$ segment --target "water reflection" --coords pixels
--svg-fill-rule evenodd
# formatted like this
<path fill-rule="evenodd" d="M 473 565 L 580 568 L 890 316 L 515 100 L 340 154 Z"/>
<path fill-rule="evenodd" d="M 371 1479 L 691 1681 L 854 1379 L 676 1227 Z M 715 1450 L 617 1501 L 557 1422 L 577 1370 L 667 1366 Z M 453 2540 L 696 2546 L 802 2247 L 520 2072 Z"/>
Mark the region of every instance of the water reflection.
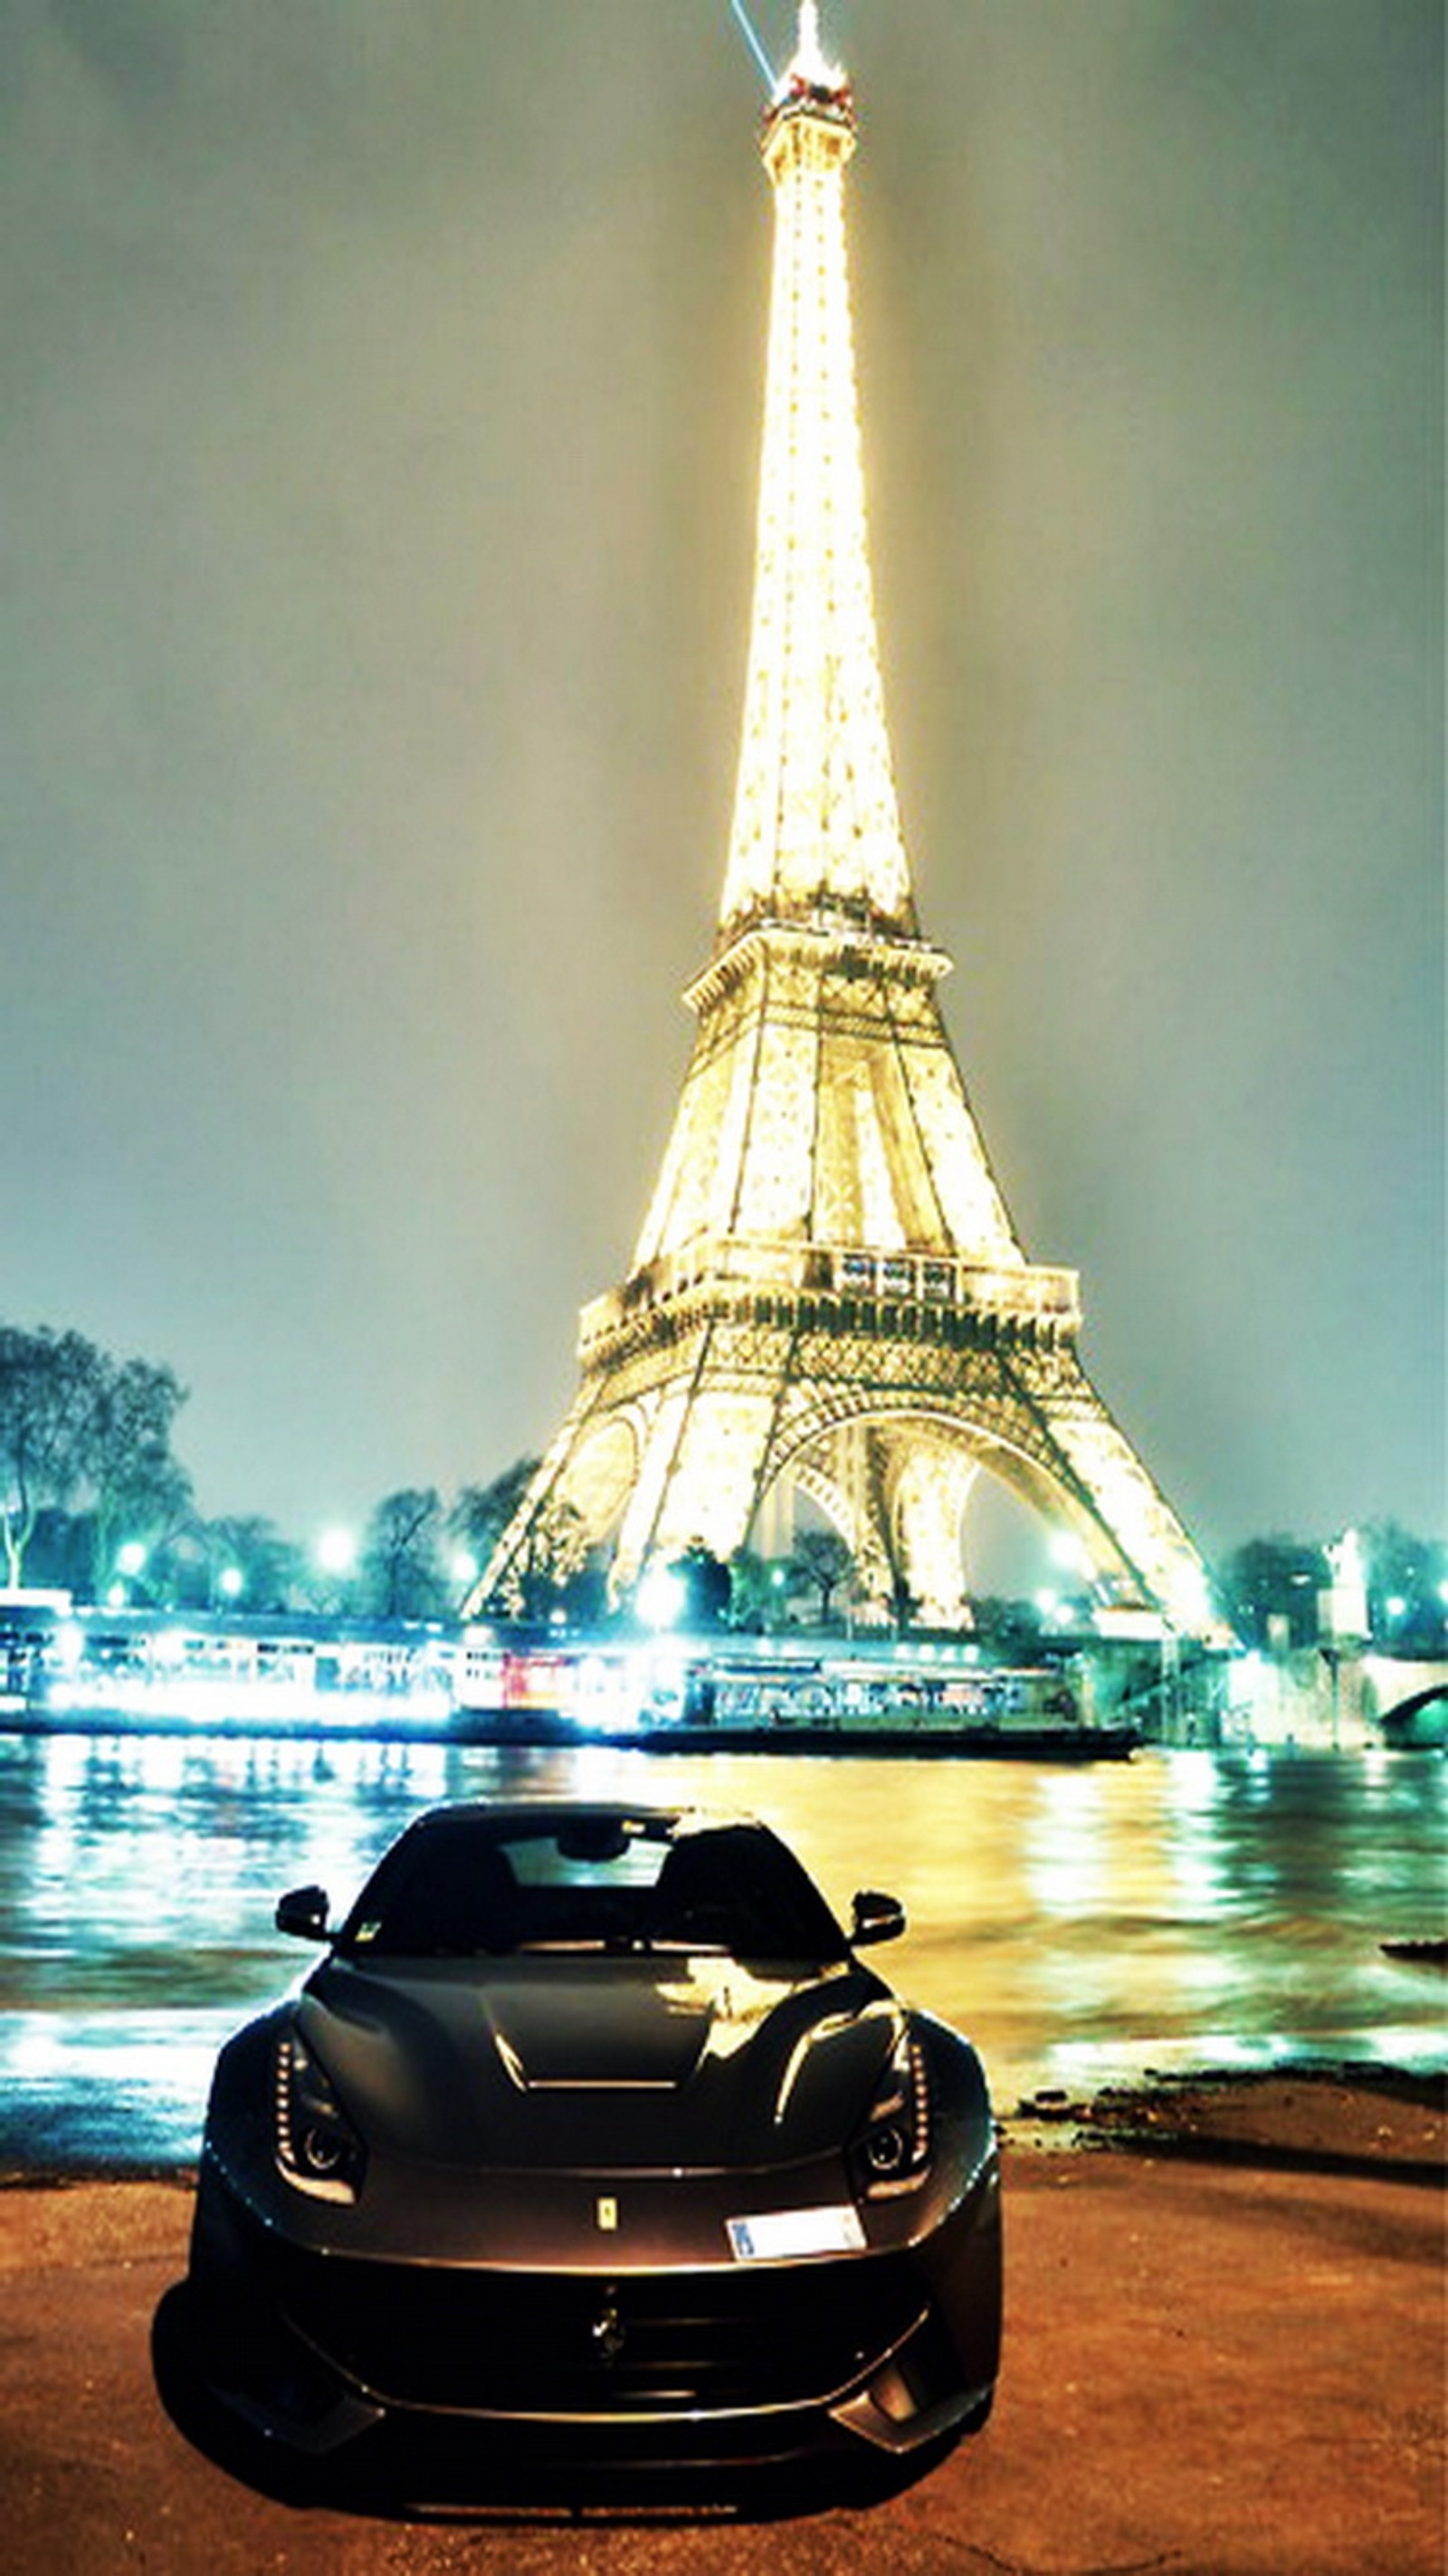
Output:
<path fill-rule="evenodd" d="M 223 2035 L 295 1976 L 303 1955 L 270 1929 L 278 1891 L 317 1878 L 343 1903 L 410 1814 L 439 1798 L 549 1790 L 702 1801 L 764 1814 L 794 1842 L 842 1912 L 855 1886 L 886 1885 L 906 1899 L 912 1929 L 890 1962 L 905 1992 L 974 2033 L 1005 2107 L 1038 2083 L 1098 2083 L 1158 2068 L 1314 2055 L 1438 2062 L 1444 2053 L 1441 1981 L 1381 1954 L 1381 1941 L 1443 1931 L 1446 1766 L 1437 1754 L 1273 1757 L 1184 1751 L 1078 1770 L 1019 1764 L 730 1757 L 661 1759 L 595 1747 L 545 1752 L 356 1743 L 0 1737 L 0 2165 L 186 2162 L 194 2155 L 210 2066 Z"/>

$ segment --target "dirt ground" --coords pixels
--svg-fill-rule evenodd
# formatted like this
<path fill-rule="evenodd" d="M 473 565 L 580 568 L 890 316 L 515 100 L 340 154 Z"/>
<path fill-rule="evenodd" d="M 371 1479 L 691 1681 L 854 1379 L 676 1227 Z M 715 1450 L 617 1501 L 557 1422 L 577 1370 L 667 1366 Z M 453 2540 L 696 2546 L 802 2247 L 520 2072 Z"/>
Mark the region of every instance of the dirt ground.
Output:
<path fill-rule="evenodd" d="M 1006 2363 L 992 2422 L 914 2486 L 870 2508 L 835 2507 L 760 2524 L 690 2511 L 628 2517 L 523 2515 L 426 2524 L 287 2504 L 226 2473 L 185 2439 L 157 2396 L 150 2349 L 156 2311 L 184 2268 L 190 2189 L 179 2181 L 89 2182 L 0 2190 L 0 2561 L 21 2576 L 106 2576 L 123 2569 L 178 2576 L 305 2570 L 312 2576 L 425 2576 L 444 2569 L 512 2576 L 705 2576 L 768 2564 L 771 2576 L 1001 2576 L 1129 2576 L 1156 2569 L 1239 2576 L 1441 2576 L 1448 2561 L 1445 2515 L 1444 2111 L 1442 2090 L 1418 2079 L 1306 2077 L 1184 2084 L 1082 2104 L 1040 2096 L 1006 2127 Z"/>

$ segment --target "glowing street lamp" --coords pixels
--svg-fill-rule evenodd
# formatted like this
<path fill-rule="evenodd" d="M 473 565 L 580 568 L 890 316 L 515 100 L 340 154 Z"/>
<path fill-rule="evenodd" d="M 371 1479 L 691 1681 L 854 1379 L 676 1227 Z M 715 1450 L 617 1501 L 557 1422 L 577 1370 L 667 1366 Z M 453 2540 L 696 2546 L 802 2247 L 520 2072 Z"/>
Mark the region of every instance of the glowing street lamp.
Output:
<path fill-rule="evenodd" d="M 681 1578 L 668 1567 L 655 1565 L 640 1584 L 637 1599 L 639 1614 L 648 1626 L 660 1630 L 675 1627 L 683 1615 L 687 1599 L 687 1589 Z"/>
<path fill-rule="evenodd" d="M 148 1549 L 140 1541 L 128 1541 L 118 1549 L 115 1564 L 115 1578 L 106 1594 L 106 1605 L 113 1609 L 125 1608 L 130 1602 L 133 1588 L 139 1583 L 148 1559 Z"/>
<path fill-rule="evenodd" d="M 245 1587 L 245 1578 L 241 1569 L 233 1565 L 228 1565 L 222 1569 L 217 1579 L 217 1590 L 226 1601 L 234 1604 L 239 1598 Z"/>
<path fill-rule="evenodd" d="M 335 1526 L 323 1531 L 316 1548 L 317 1562 L 323 1571 L 339 1578 L 344 1578 L 352 1572 L 356 1564 L 357 1546 L 353 1533 L 344 1528 Z"/>
<path fill-rule="evenodd" d="M 458 1615 L 462 1615 L 472 1595 L 480 1571 L 479 1560 L 470 1549 L 460 1547 L 454 1550 L 449 1561 L 449 1572 L 456 1591 Z"/>
<path fill-rule="evenodd" d="M 349 1582 L 355 1571 L 358 1551 L 354 1534 L 346 1528 L 334 1525 L 324 1530 L 315 1544 L 315 1559 L 321 1574 L 329 1580 L 327 1589 L 320 1595 L 320 1606 L 329 1616 L 342 1615 L 347 1603 Z"/>

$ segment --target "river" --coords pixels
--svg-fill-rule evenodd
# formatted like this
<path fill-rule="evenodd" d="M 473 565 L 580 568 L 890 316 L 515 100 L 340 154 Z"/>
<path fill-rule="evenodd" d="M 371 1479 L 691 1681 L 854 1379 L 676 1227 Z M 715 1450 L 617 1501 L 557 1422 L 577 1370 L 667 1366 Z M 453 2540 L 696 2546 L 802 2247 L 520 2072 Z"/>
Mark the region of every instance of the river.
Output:
<path fill-rule="evenodd" d="M 374 1858 L 418 1807 L 446 1798 L 545 1791 L 701 1803 L 764 1816 L 794 1844 L 841 1912 L 857 1886 L 887 1887 L 907 1904 L 908 1936 L 879 1960 L 904 1993 L 970 2032 L 982 2049 L 1001 2111 L 1041 2085 L 1085 2089 L 1159 2070 L 1350 2058 L 1431 2067 L 1447 2057 L 1442 1973 L 1383 1955 L 1381 1942 L 1444 1933 L 1448 1764 L 1436 1753 L 1287 1754 L 1156 1751 L 1101 1765 L 631 1754 L 594 1746 L 553 1751 L 200 1738 L 0 1736 L 0 2172 L 176 2168 L 195 2159 L 211 2063 L 224 2035 L 283 1989 L 310 1957 L 270 1928 L 277 1894 L 316 1879 L 345 1903 Z"/>

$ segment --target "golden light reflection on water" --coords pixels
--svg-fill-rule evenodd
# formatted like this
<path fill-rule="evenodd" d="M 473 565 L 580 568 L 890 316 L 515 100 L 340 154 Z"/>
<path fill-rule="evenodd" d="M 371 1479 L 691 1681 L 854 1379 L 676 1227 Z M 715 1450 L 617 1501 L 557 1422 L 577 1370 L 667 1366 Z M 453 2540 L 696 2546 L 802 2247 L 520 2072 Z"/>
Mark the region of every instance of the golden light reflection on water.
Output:
<path fill-rule="evenodd" d="M 983 1761 L 648 1757 L 595 1747 L 534 1753 L 429 1746 L 55 1737 L 0 1740 L 0 2161 L 13 2165 L 85 2140 L 88 2155 L 183 2160 L 194 2152 L 211 2057 L 225 2032 L 284 1988 L 306 1957 L 272 1930 L 272 1907 L 284 1886 L 319 1879 L 340 1907 L 410 1814 L 445 1797 L 569 1790 L 743 1810 L 766 1817 L 801 1853 L 842 1915 L 856 1887 L 884 1887 L 905 1900 L 910 1931 L 877 1961 L 911 1998 L 974 2033 L 1004 2108 L 1040 2083 L 1097 2084 L 1154 2068 L 1314 2054 L 1433 2062 L 1444 2054 L 1441 1983 L 1382 1955 L 1382 1940 L 1443 1932 L 1446 1767 L 1439 1756 L 1218 1756 L 1196 1750 L 1086 1767 Z"/>

